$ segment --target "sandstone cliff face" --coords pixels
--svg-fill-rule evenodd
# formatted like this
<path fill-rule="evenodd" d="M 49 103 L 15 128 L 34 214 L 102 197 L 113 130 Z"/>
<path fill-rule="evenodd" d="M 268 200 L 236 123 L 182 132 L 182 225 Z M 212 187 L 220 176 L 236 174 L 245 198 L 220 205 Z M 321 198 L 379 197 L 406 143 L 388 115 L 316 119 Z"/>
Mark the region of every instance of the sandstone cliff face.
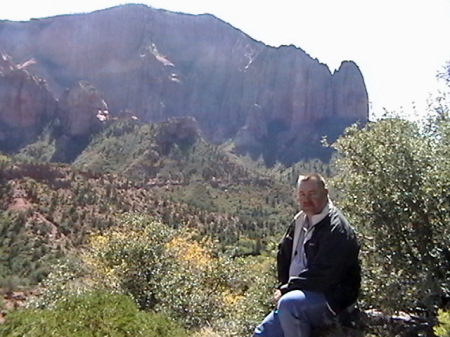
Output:
<path fill-rule="evenodd" d="M 78 82 L 72 89 L 65 92 L 59 101 L 58 110 L 58 116 L 60 120 L 62 132 L 69 137 L 87 137 L 91 135 L 99 129 L 103 123 L 109 119 L 108 106 L 97 90 L 90 84 L 86 82 Z"/>
<path fill-rule="evenodd" d="M 287 164 L 306 156 L 305 148 L 316 148 L 317 140 L 327 133 L 336 136 L 350 123 L 357 121 L 367 122 L 368 100 L 363 78 L 357 66 L 352 62 L 344 62 L 333 75 L 326 66 L 308 56 L 303 50 L 290 46 L 272 48 L 252 39 L 240 31 L 210 15 L 188 15 L 152 9 L 143 5 L 127 5 L 82 15 L 63 16 L 24 22 L 0 22 L 0 45 L 19 62 L 33 56 L 36 62 L 30 68 L 36 75 L 46 79 L 50 88 L 57 98 L 81 79 L 92 83 L 102 94 L 112 116 L 117 116 L 125 112 L 133 114 L 143 121 L 162 121 L 169 117 L 194 116 L 207 140 L 218 143 L 228 139 L 236 139 L 237 149 L 242 152 L 250 151 L 254 155 L 262 155 L 269 161 L 281 160 Z M 314 157 L 316 150 L 309 150 Z"/>
<path fill-rule="evenodd" d="M 25 69 L 31 62 L 20 65 L 15 64 L 8 55 L 2 53 L 0 56 L 0 148 L 7 150 L 14 150 L 32 141 L 39 135 L 46 123 L 56 115 L 56 100 L 49 91 L 44 80 L 32 75 Z"/>
<path fill-rule="evenodd" d="M 109 120 L 108 106 L 96 88 L 89 83 L 84 81 L 80 81 L 74 85 L 74 87 L 64 92 L 58 103 L 57 117 L 59 124 L 56 140 L 56 149 L 52 159 L 61 162 L 70 162 L 74 160 L 88 144 L 92 135 L 100 131 L 105 122 Z"/>

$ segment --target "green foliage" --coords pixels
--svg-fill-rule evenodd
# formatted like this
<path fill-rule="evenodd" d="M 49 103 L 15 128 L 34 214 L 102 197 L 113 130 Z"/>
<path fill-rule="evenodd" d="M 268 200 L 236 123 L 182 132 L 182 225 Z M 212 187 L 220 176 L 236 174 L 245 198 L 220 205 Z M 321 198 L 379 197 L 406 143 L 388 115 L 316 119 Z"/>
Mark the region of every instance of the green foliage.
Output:
<path fill-rule="evenodd" d="M 298 162 L 287 168 L 283 170 L 281 175 L 281 179 L 292 186 L 295 186 L 298 178 L 300 174 L 318 173 L 327 178 L 331 175 L 331 169 L 330 164 L 321 161 L 317 159 L 310 159 L 312 160 Z"/>
<path fill-rule="evenodd" d="M 450 337 L 450 311 L 446 311 L 439 309 L 438 314 L 437 319 L 438 317 L 439 324 L 434 327 L 434 333 L 439 337 Z"/>
<path fill-rule="evenodd" d="M 214 326 L 217 331 L 228 331 L 227 336 L 237 337 L 251 335 L 255 328 L 261 321 L 273 308 L 273 303 L 271 303 L 271 299 L 276 283 L 275 274 L 275 257 L 273 254 L 268 257 L 262 256 L 239 258 L 234 261 L 236 270 L 240 271 L 238 285 L 244 288 L 238 296 L 226 297 L 229 302 L 226 312 L 223 318 L 216 322 Z"/>
<path fill-rule="evenodd" d="M 106 129 L 95 137 L 88 147 L 73 164 L 78 168 L 95 172 L 103 172 L 118 173 L 130 179 L 130 183 L 152 189 L 152 197 L 163 201 L 164 209 L 158 212 L 164 223 L 174 225 L 182 221 L 186 223 L 201 222 L 201 232 L 208 235 L 215 234 L 225 245 L 234 244 L 238 237 L 236 232 L 243 231 L 253 240 L 269 237 L 279 233 L 295 212 L 295 208 L 289 188 L 283 183 L 278 183 L 275 176 L 257 169 L 233 154 L 227 152 L 223 148 L 208 144 L 192 127 L 174 119 L 158 124 L 141 124 L 133 121 L 113 123 Z M 180 205 L 172 206 L 174 202 L 189 206 L 187 210 L 180 210 Z M 224 219 L 224 213 L 229 217 L 239 217 L 239 221 Z M 187 219 L 198 214 L 199 221 Z M 212 216 L 204 211 L 217 213 Z M 111 187 L 111 195 L 115 191 Z M 205 218 L 212 218 L 205 222 Z"/>
<path fill-rule="evenodd" d="M 146 173 L 146 168 L 149 164 L 153 164 L 153 160 L 158 160 L 158 157 L 150 158 L 154 136 L 153 125 L 148 124 L 143 125 L 133 121 L 121 122 L 111 123 L 107 129 L 95 136 L 88 146 L 72 164 L 76 167 L 87 169 L 95 172 L 112 173 L 122 173 L 128 170 L 138 173 Z M 151 160 L 147 165 L 142 162 L 144 159 Z"/>
<path fill-rule="evenodd" d="M 89 239 L 89 234 L 115 226 L 123 212 L 134 212 L 148 214 L 161 219 L 164 223 L 174 227 L 185 226 L 196 228 L 199 235 L 212 236 L 220 241 L 220 251 L 234 251 L 234 255 L 260 253 L 272 237 L 278 237 L 295 210 L 290 189 L 267 176 L 262 176 L 239 165 L 234 157 L 230 158 L 214 147 L 200 141 L 191 147 L 196 148 L 192 154 L 180 153 L 181 165 L 173 158 L 164 163 L 164 169 L 158 179 L 151 181 L 148 185 L 130 180 L 119 174 L 103 174 L 86 171 L 77 171 L 66 165 L 52 164 L 11 162 L 8 158 L 2 172 L 0 188 L 0 207 L 8 210 L 0 213 L 0 254 L 2 258 L 0 265 L 0 278 L 20 273 L 21 284 L 36 284 L 48 274 L 50 266 L 58 259 L 65 256 L 67 252 L 85 245 Z M 174 175 L 180 165 L 192 168 L 186 180 L 184 174 Z M 244 235 L 248 240 L 241 249 L 235 249 L 238 241 Z M 208 166 L 214 161 L 211 171 L 206 174 L 201 165 L 202 159 Z M 169 158 L 176 150 L 176 144 L 169 153 Z M 128 128 L 118 130 L 123 133 L 129 132 Z"/>
<path fill-rule="evenodd" d="M 64 301 L 68 297 L 87 291 L 92 288 L 86 281 L 85 277 L 87 274 L 86 268 L 78 258 L 70 257 L 60 261 L 59 261 L 53 265 L 47 277 L 40 283 L 41 289 L 39 296 L 31 298 L 27 303 L 27 307 L 32 308 L 53 308 L 59 303 Z"/>
<path fill-rule="evenodd" d="M 55 152 L 55 140 L 50 136 L 51 130 L 50 132 L 51 126 L 45 128 L 42 134 L 36 142 L 29 144 L 23 148 L 15 155 L 16 159 L 27 162 L 49 162 Z"/>
<path fill-rule="evenodd" d="M 12 161 L 8 158 L 10 157 L 8 157 L 0 153 L 0 172 L 9 165 L 10 161 Z"/>
<path fill-rule="evenodd" d="M 183 200 L 189 204 L 202 209 L 212 210 L 216 208 L 214 205 L 213 199 L 208 189 L 208 186 L 203 185 L 205 184 L 196 183 L 190 189 L 186 191 Z"/>
<path fill-rule="evenodd" d="M 94 236 L 91 240 L 91 250 L 86 252 L 85 260 L 92 268 L 94 273 L 93 277 L 102 285 L 107 279 L 107 285 L 117 291 L 121 291 L 132 296 L 141 309 L 153 309 L 157 304 L 158 288 L 171 266 L 171 261 L 165 257 L 165 245 L 175 236 L 175 231 L 167 226 L 148 218 L 131 216 L 125 218 L 123 223 L 102 235 Z"/>
<path fill-rule="evenodd" d="M 449 167 L 450 163 L 449 148 L 449 130 L 448 116 L 441 115 L 431 121 L 426 130 L 422 129 L 415 123 L 391 117 L 369 125 L 361 129 L 355 126 L 347 129 L 345 134 L 332 146 L 339 151 L 336 163 L 338 173 L 334 180 L 334 184 L 340 192 L 340 205 L 349 216 L 360 232 L 363 245 L 362 257 L 365 271 L 363 288 L 365 301 L 368 305 L 392 311 L 422 309 L 432 311 L 449 289 L 449 254 L 450 238 L 448 224 L 450 220 L 448 198 L 450 183 Z"/>
<path fill-rule="evenodd" d="M 46 237 L 50 232 L 44 224 L 40 224 L 33 222 L 28 223 L 29 227 L 34 231 L 31 236 L 26 230 L 27 228 L 26 216 L 27 211 L 21 211 L 19 212 L 1 212 L 0 217 L 0 283 L 5 284 L 5 283 L 14 284 L 16 288 L 24 285 L 32 284 L 36 284 L 45 278 L 48 273 L 49 267 L 59 259 L 58 250 L 49 248 L 50 244 Z"/>
<path fill-rule="evenodd" d="M 189 231 L 172 229 L 161 223 L 144 217 L 131 216 L 125 219 L 120 228 L 114 228 L 100 236 L 93 237 L 91 248 L 87 252 L 84 259 L 91 268 L 93 277 L 99 285 L 107 285 L 113 290 L 131 295 L 141 309 L 158 311 L 174 319 L 190 329 L 200 329 L 206 327 L 221 327 L 230 336 L 238 336 L 243 333 L 250 333 L 249 329 L 267 308 L 262 298 L 267 296 L 267 291 L 275 283 L 265 259 L 255 260 L 248 265 L 248 260 L 231 258 L 219 255 L 214 244 L 205 238 L 198 242 Z"/>
<path fill-rule="evenodd" d="M 55 307 L 44 309 L 24 309 L 9 313 L 4 324 L 0 325 L 0 335 L 6 337 L 23 337 L 60 336 L 68 337 L 99 336 L 113 336 L 117 337 L 126 336 L 167 337 L 180 336 L 187 336 L 187 333 L 163 316 L 158 314 L 139 311 L 135 303 L 128 296 L 100 291 L 94 291 L 66 297 L 63 301 L 58 302 Z"/>

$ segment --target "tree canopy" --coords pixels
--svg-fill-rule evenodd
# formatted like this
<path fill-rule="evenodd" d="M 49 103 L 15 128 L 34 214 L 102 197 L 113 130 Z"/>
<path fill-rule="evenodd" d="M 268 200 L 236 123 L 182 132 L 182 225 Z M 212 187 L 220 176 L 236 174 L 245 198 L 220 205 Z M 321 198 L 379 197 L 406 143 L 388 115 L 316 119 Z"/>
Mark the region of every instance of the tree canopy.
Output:
<path fill-rule="evenodd" d="M 345 134 L 332 145 L 337 151 L 335 163 L 337 174 L 332 181 L 339 192 L 339 202 L 359 231 L 363 244 L 362 258 L 365 266 L 364 300 L 371 305 L 391 310 L 419 310 L 434 311 L 437 306 L 441 306 L 443 299 L 449 296 L 450 244 L 449 226 L 450 218 L 449 196 L 450 178 L 450 119 L 447 105 L 438 99 L 432 115 L 425 123 L 412 122 L 393 116 L 369 124 L 362 128 L 355 126 L 348 128 Z"/>

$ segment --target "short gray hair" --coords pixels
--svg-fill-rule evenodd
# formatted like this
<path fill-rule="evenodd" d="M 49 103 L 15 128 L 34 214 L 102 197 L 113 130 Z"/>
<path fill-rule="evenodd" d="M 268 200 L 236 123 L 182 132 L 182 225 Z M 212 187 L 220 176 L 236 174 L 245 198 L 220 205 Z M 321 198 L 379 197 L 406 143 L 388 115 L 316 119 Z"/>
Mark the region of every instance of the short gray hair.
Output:
<path fill-rule="evenodd" d="M 307 181 L 312 180 L 317 182 L 321 188 L 326 189 L 326 182 L 323 176 L 317 173 L 310 173 L 308 174 L 300 174 L 297 181 L 297 188 L 299 188 L 301 182 L 303 181 Z"/>

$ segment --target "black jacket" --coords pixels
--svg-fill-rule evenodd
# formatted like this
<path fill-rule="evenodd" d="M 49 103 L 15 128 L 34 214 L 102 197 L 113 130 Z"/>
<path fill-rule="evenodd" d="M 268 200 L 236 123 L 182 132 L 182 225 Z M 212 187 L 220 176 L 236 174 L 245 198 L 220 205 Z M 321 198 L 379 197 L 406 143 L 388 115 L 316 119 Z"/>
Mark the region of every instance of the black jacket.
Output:
<path fill-rule="evenodd" d="M 331 308 L 337 313 L 355 302 L 359 293 L 361 278 L 361 270 L 358 257 L 360 247 L 353 230 L 346 219 L 336 207 L 331 206 L 328 215 L 321 221 L 315 225 L 311 238 L 305 244 L 305 252 L 307 259 L 307 268 L 296 277 L 289 280 L 289 269 L 292 255 L 295 220 L 291 223 L 286 234 L 279 244 L 277 259 L 278 279 L 284 292 L 299 289 L 320 292 L 324 293 Z"/>

